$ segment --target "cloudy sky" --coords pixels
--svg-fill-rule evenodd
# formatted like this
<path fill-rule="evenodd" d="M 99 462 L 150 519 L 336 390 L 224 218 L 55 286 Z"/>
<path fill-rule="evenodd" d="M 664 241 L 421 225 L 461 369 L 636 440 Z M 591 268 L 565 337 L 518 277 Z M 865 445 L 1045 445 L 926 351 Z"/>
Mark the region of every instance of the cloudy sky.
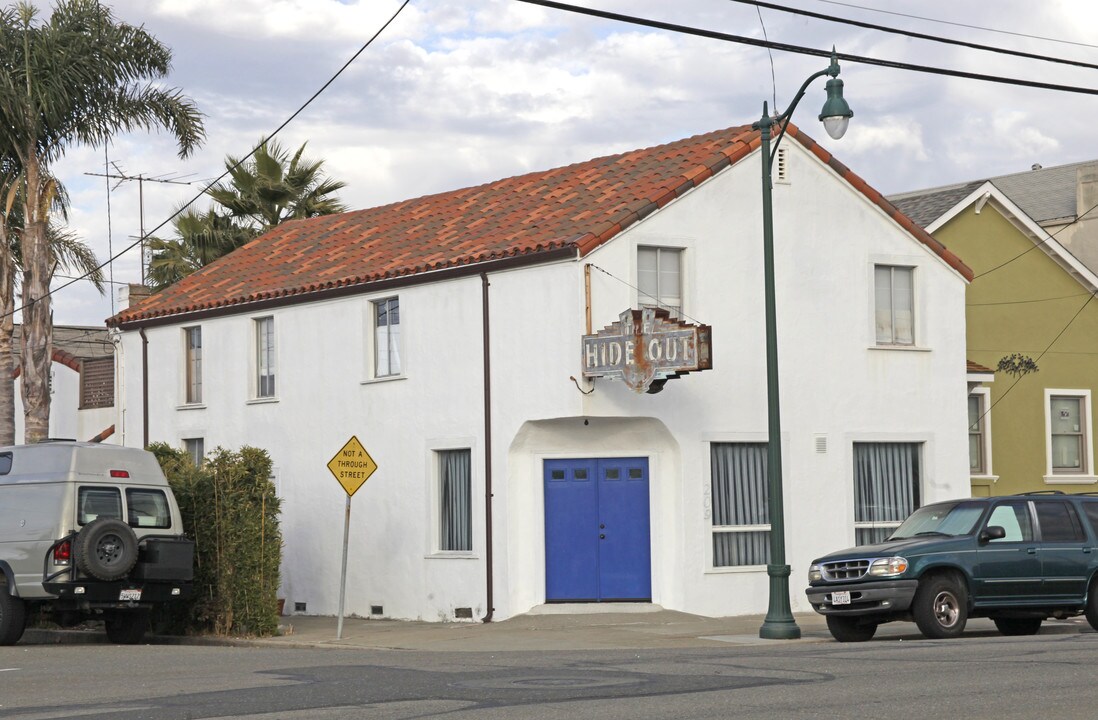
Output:
<path fill-rule="evenodd" d="M 760 116 L 764 99 L 784 109 L 807 75 L 827 66 L 823 59 L 626 25 L 508 0 L 414 0 L 332 85 L 276 137 L 286 147 L 308 143 L 307 155 L 325 160 L 329 174 L 348 183 L 341 199 L 354 209 L 476 184 L 751 122 Z M 106 0 L 120 20 L 142 25 L 174 50 L 173 71 L 167 82 L 194 99 L 205 116 L 207 142 L 184 162 L 166 136 L 140 134 L 118 137 L 107 150 L 73 148 L 55 169 L 73 197 L 70 225 L 105 260 L 132 244 L 141 226 L 139 184 L 86 175 L 105 171 L 194 182 L 190 185 L 143 183 L 144 228 L 151 232 L 224 170 L 225 155 L 242 156 L 287 119 L 333 76 L 401 6 L 398 0 Z M 1098 116 L 1098 96 L 1014 87 L 844 62 L 842 73 L 854 118 L 845 139 L 832 142 L 815 119 L 824 98 L 822 79 L 809 92 L 793 120 L 880 191 L 893 193 L 1098 157 L 1093 118 Z M 1098 89 L 1098 71 L 980 52 L 755 7 L 730 0 L 574 0 L 574 4 L 737 35 L 842 52 L 860 56 Z M 1098 64 L 1098 4 L 1090 0 L 849 0 L 778 0 L 787 7 L 993 46 Z M 99 326 L 117 308 L 82 281 L 56 292 L 55 323 Z M 139 253 L 129 250 L 109 270 L 115 284 L 140 281 Z"/>

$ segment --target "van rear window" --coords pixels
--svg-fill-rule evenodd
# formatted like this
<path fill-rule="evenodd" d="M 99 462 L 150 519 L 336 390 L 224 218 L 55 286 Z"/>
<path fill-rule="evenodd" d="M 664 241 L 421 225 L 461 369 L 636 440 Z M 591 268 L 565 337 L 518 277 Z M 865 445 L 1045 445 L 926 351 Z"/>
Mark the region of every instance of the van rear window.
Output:
<path fill-rule="evenodd" d="M 78 494 L 78 524 L 85 525 L 100 517 L 116 519 L 122 519 L 122 508 L 121 495 L 118 489 L 112 488 L 102 488 L 80 487 Z"/>
<path fill-rule="evenodd" d="M 126 496 L 129 515 L 128 521 L 131 527 L 138 528 L 167 528 L 171 526 L 171 520 L 168 502 L 165 493 L 159 490 L 139 489 L 126 489 Z"/>
<path fill-rule="evenodd" d="M 125 520 L 132 528 L 171 528 L 171 517 L 168 500 L 164 491 L 151 489 L 133 488 L 126 488 L 126 507 L 127 513 L 124 519 L 121 494 L 118 488 L 106 488 L 80 487 L 78 494 L 78 524 L 85 525 L 100 517 Z"/>

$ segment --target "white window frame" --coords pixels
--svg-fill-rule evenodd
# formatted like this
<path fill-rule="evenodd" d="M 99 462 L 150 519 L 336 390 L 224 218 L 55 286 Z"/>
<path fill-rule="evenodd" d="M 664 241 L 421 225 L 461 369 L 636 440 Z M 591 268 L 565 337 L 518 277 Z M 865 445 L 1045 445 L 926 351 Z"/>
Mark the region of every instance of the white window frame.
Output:
<path fill-rule="evenodd" d="M 982 426 L 980 433 L 980 447 L 983 457 L 983 466 L 980 471 L 971 473 L 970 477 L 985 480 L 989 479 L 993 481 L 997 479 L 993 472 L 992 439 L 992 429 L 990 408 L 991 404 L 990 388 L 984 387 L 978 387 L 969 392 L 969 397 L 976 397 L 979 403 L 978 408 L 980 415 L 979 421 Z M 973 434 L 970 425 L 969 435 Z"/>
<path fill-rule="evenodd" d="M 189 437 L 181 439 L 182 448 L 189 456 L 196 466 L 202 466 L 205 457 L 204 440 L 203 436 L 197 437 Z"/>
<path fill-rule="evenodd" d="M 916 438 L 882 438 L 855 438 L 850 445 L 851 469 L 849 477 L 851 482 L 852 515 L 854 541 L 857 545 L 858 530 L 881 529 L 893 529 L 899 526 L 905 518 L 894 520 L 857 520 L 858 507 L 856 482 L 857 460 L 856 445 L 912 445 L 917 446 L 918 477 L 913 488 L 915 495 L 912 510 L 918 509 L 925 502 L 925 489 L 928 485 L 927 459 L 929 455 L 928 444 L 925 440 Z"/>
<path fill-rule="evenodd" d="M 1045 480 L 1046 484 L 1093 484 L 1098 482 L 1094 469 L 1093 440 L 1093 427 L 1091 393 L 1090 389 L 1067 389 L 1045 388 L 1044 395 L 1046 465 Z M 1085 463 L 1081 473 L 1064 473 L 1053 471 L 1051 400 L 1055 397 L 1077 398 L 1081 400 L 1084 427 L 1081 431 L 1083 446 L 1082 458 Z"/>
<path fill-rule="evenodd" d="M 278 397 L 278 347 L 275 321 L 273 314 L 259 317 L 252 318 L 252 361 L 251 365 L 252 371 L 251 383 L 252 395 L 252 400 L 265 402 L 276 401 Z M 268 356 L 265 363 L 264 354 L 264 326 L 268 322 L 270 327 L 270 344 Z M 271 377 L 271 391 L 267 394 L 262 393 L 263 377 Z"/>
<path fill-rule="evenodd" d="M 706 459 L 708 467 L 706 478 L 710 528 L 707 554 L 709 572 L 737 572 L 766 570 L 767 564 L 745 565 L 717 565 L 714 544 L 717 535 L 724 534 L 758 532 L 771 532 L 772 528 L 771 523 L 731 525 L 716 525 L 716 500 L 712 498 L 713 468 L 712 454 L 714 445 L 762 445 L 764 453 L 768 452 L 766 437 L 745 439 L 714 439 L 706 442 Z M 768 489 L 768 480 L 764 471 L 763 485 Z M 765 510 L 769 513 L 769 502 Z M 769 537 L 767 541 L 769 547 Z"/>
<path fill-rule="evenodd" d="M 919 347 L 920 339 L 919 325 L 922 315 L 919 305 L 918 283 L 919 279 L 918 266 L 909 262 L 879 259 L 870 264 L 870 284 L 871 310 L 870 315 L 871 337 L 875 346 L 880 348 L 901 349 L 914 349 Z M 896 342 L 895 299 L 895 270 L 905 270 L 911 273 L 911 342 Z M 877 338 L 877 271 L 881 268 L 886 268 L 892 271 L 890 275 L 890 322 L 892 342 L 883 342 Z"/>
<path fill-rule="evenodd" d="M 201 325 L 182 327 L 183 372 L 181 373 L 183 386 L 182 390 L 183 404 L 190 406 L 203 406 L 203 367 L 204 361 L 203 354 L 202 329 Z M 198 341 L 197 352 L 193 357 L 191 344 L 192 334 L 197 332 Z"/>
<path fill-rule="evenodd" d="M 637 290 L 636 301 L 638 307 L 656 307 L 665 309 L 670 311 L 672 317 L 677 318 L 685 317 L 685 298 L 687 290 L 686 275 L 687 252 L 685 247 L 680 246 L 655 243 L 638 243 L 635 248 L 634 255 L 635 270 L 634 275 Z M 661 255 L 666 252 L 677 254 L 679 262 L 679 296 L 663 296 L 659 289 L 659 271 Z M 640 256 L 642 251 L 655 251 L 657 264 L 657 284 L 655 296 L 645 292 L 641 288 L 640 273 Z M 670 301 L 676 298 L 678 302 L 677 306 L 664 301 Z"/>
<path fill-rule="evenodd" d="M 371 299 L 367 303 L 367 311 L 366 325 L 367 331 L 366 354 L 368 382 L 397 380 L 406 377 L 406 360 L 404 350 L 404 325 L 405 309 L 402 305 L 400 295 L 387 295 Z M 397 325 L 400 329 L 397 335 L 395 345 L 395 352 L 399 367 L 396 373 L 378 374 L 378 361 L 381 350 L 378 346 L 378 327 L 377 320 L 379 304 L 396 301 L 399 313 Z"/>
<path fill-rule="evenodd" d="M 477 525 L 480 520 L 480 509 L 477 501 L 479 485 L 477 449 L 474 438 L 461 438 L 438 439 L 428 443 L 425 456 L 429 516 L 426 525 L 429 535 L 427 539 L 427 559 L 474 559 L 479 558 Z M 442 483 L 441 460 L 445 451 L 468 451 L 470 466 L 470 550 L 442 550 Z"/>

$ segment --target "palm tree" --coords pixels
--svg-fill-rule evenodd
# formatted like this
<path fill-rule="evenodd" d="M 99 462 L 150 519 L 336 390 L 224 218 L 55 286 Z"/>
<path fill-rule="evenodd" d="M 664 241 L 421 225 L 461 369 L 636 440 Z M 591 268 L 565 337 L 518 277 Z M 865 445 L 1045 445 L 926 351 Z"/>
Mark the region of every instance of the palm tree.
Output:
<path fill-rule="evenodd" d="M 20 240 L 23 230 L 23 208 L 19 200 L 23 186 L 13 161 L 0 159 L 0 445 L 12 445 L 15 441 L 14 394 L 14 364 L 13 351 L 15 288 L 22 262 Z M 76 273 L 88 279 L 102 295 L 105 291 L 105 279 L 99 262 L 91 248 L 66 228 L 51 221 L 47 228 L 47 238 L 52 259 L 51 266 Z M 54 178 L 48 178 L 46 188 L 54 200 L 54 210 L 67 220 L 68 198 L 62 186 Z"/>
<path fill-rule="evenodd" d="M 283 222 L 342 212 L 348 208 L 332 195 L 345 187 L 345 183 L 325 177 L 322 172 L 323 161 L 302 159 L 306 144 L 302 144 L 292 156 L 275 141 L 263 141 L 246 161 L 228 155 L 225 165 L 230 174 L 230 182 L 214 185 L 206 191 L 219 207 L 204 212 L 186 211 L 173 220 L 176 236 L 171 239 L 152 238 L 149 245 L 152 251 L 148 280 L 154 290 L 163 289 Z"/>
<path fill-rule="evenodd" d="M 25 0 L 0 12 L 0 156 L 12 158 L 22 169 L 23 232 L 20 242 L 23 264 L 23 289 L 22 395 L 25 413 L 25 440 L 32 443 L 48 435 L 50 394 L 48 385 L 52 348 L 52 322 L 49 289 L 56 263 L 48 242 L 49 213 L 54 189 L 48 180 L 50 164 L 74 144 L 98 145 L 108 141 L 118 132 L 141 128 L 166 128 L 177 140 L 180 157 L 185 157 L 204 139 L 203 125 L 195 104 L 178 91 L 152 82 L 168 75 L 172 52 L 144 29 L 119 22 L 96 0 L 58 0 L 47 23 L 35 24 L 36 8 Z"/>
<path fill-rule="evenodd" d="M 186 210 L 175 217 L 172 222 L 177 237 L 171 239 L 149 238 L 149 246 L 152 252 L 147 281 L 153 290 L 163 289 L 249 241 L 256 236 L 254 231 L 235 222 L 231 217 L 219 214 L 212 209 L 206 211 Z"/>
<path fill-rule="evenodd" d="M 207 193 L 233 217 L 244 221 L 261 233 L 266 231 L 285 221 L 343 212 L 348 208 L 332 196 L 347 185 L 343 182 L 324 177 L 322 172 L 323 160 L 318 161 L 303 159 L 305 143 L 291 156 L 281 145 L 271 139 L 261 143 L 250 159 L 244 160 L 228 156 L 225 163 L 231 177 L 230 184 L 220 183 L 209 189 Z"/>

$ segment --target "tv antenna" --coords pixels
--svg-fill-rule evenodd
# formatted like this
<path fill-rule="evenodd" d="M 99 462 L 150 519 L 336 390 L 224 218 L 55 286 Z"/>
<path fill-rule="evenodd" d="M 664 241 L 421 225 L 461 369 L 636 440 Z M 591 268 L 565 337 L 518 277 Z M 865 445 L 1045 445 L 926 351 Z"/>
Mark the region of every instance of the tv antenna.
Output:
<path fill-rule="evenodd" d="M 165 184 L 191 185 L 194 181 L 187 181 L 177 178 L 168 178 L 163 175 L 155 176 L 148 176 L 141 173 L 134 175 L 125 172 L 112 160 L 110 164 L 114 169 L 115 173 L 103 173 L 85 172 L 84 175 L 108 178 L 119 180 L 112 189 L 115 189 L 124 182 L 131 181 L 137 181 L 139 190 L 139 234 L 141 249 L 141 281 L 142 285 L 146 284 L 146 269 L 151 259 L 151 250 L 147 247 L 144 220 L 143 193 L 144 182 L 153 182 Z"/>

